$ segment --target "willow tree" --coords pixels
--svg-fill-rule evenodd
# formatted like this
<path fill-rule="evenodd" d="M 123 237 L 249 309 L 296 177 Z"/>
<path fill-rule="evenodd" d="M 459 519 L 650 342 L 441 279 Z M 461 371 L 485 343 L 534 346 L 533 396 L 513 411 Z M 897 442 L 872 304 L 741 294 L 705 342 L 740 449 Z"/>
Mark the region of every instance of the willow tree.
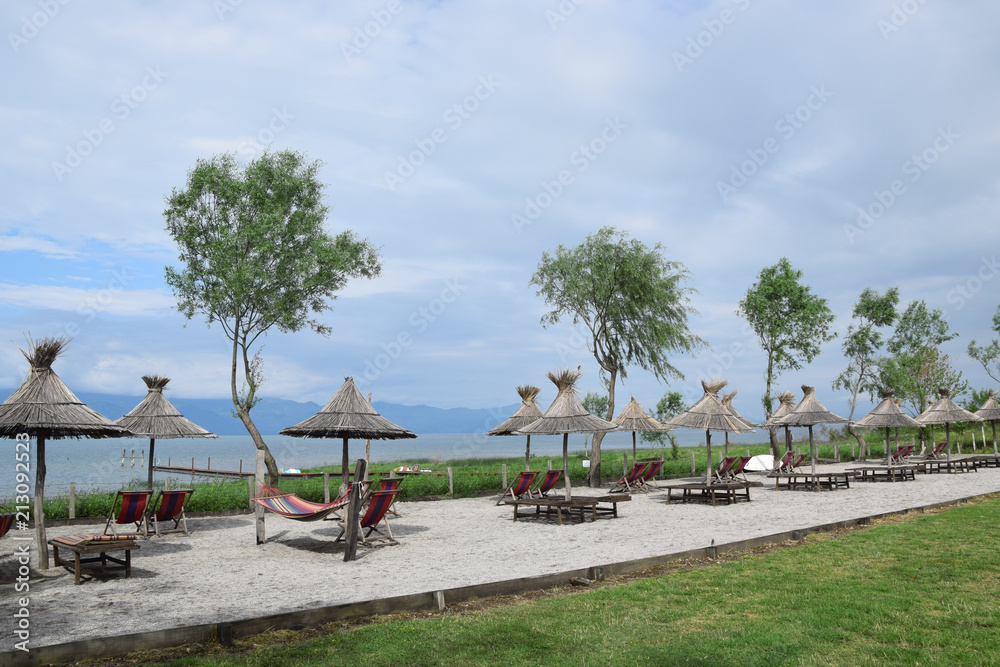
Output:
<path fill-rule="evenodd" d="M 330 302 L 352 277 L 376 278 L 382 269 L 378 249 L 348 230 L 331 237 L 324 226 L 329 208 L 323 203 L 323 184 L 318 180 L 319 162 L 308 162 L 305 155 L 294 151 L 267 152 L 244 166 L 231 154 L 217 155 L 208 160 L 200 159 L 188 173 L 184 189 L 174 189 L 166 199 L 166 227 L 179 247 L 181 268 L 166 267 L 166 279 L 177 299 L 177 308 L 189 319 L 200 313 L 210 326 L 217 322 L 232 345 L 230 387 L 236 415 L 244 425 L 257 448 L 263 451 L 271 485 L 277 483 L 279 469 L 249 413 L 260 400 L 259 389 L 264 379 L 258 340 L 269 331 L 294 332 L 307 327 L 325 336 L 332 330 L 314 316 L 332 308 Z"/>
<path fill-rule="evenodd" d="M 996 382 L 1000 382 L 1000 342 L 996 339 L 991 340 L 988 344 L 981 346 L 977 345 L 976 340 L 972 339 L 969 344 L 967 350 L 968 355 L 973 359 L 981 363 L 988 376 Z M 1000 334 L 1000 305 L 994 314 L 992 321 L 992 328 L 995 333 Z"/>
<path fill-rule="evenodd" d="M 776 264 L 762 269 L 756 282 L 750 286 L 738 306 L 737 314 L 745 318 L 757 336 L 761 347 L 767 355 L 766 388 L 762 401 L 766 416 L 770 417 L 772 413 L 771 391 L 773 382 L 782 371 L 802 369 L 803 362 L 809 363 L 819 354 L 822 345 L 836 336 L 829 330 L 834 318 L 826 300 L 812 293 L 810 286 L 801 283 L 803 272 L 793 268 L 787 258 L 781 258 Z M 775 427 L 769 427 L 771 450 L 775 457 L 780 456 Z"/>
<path fill-rule="evenodd" d="M 848 402 L 850 406 L 847 430 L 858 442 L 860 459 L 866 458 L 867 443 L 853 423 L 858 396 L 863 391 L 873 398 L 882 389 L 879 370 L 879 356 L 883 343 L 883 334 L 881 329 L 892 325 L 897 317 L 896 307 L 899 301 L 898 288 L 892 287 L 883 294 L 870 288 L 864 289 L 852 311 L 853 322 L 849 325 L 842 347 L 844 355 L 848 360 L 848 366 L 832 384 L 832 388 L 849 392 Z"/>
<path fill-rule="evenodd" d="M 689 330 L 687 319 L 694 310 L 689 304 L 689 296 L 694 290 L 685 286 L 690 274 L 682 263 L 665 259 L 661 243 L 650 248 L 612 227 L 604 227 L 574 248 L 558 247 L 553 255 L 545 252 L 530 282 L 551 309 L 541 319 L 543 326 L 552 325 L 569 316 L 574 324 L 583 324 L 589 332 L 588 347 L 597 361 L 608 392 L 607 421 L 614 417 L 616 385 L 620 377 L 625 379 L 629 366 L 637 366 L 651 372 L 660 380 L 683 379 L 683 374 L 670 363 L 670 355 L 691 352 L 703 346 L 705 342 Z M 602 433 L 594 436 L 591 453 L 590 485 L 601 485 L 600 468 Z"/>

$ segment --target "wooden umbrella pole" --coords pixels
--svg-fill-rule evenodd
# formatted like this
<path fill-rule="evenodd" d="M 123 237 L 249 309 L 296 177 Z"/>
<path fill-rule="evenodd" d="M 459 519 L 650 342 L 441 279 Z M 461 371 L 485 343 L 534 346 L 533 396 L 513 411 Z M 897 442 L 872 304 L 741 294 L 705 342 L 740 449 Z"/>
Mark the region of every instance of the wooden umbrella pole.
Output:
<path fill-rule="evenodd" d="M 349 468 L 348 455 L 348 438 L 344 437 L 343 440 L 342 465 L 342 482 L 338 496 L 342 496 L 349 487 L 349 473 L 348 466 Z"/>
<path fill-rule="evenodd" d="M 565 500 L 571 500 L 572 495 L 570 477 L 568 466 L 568 432 L 563 434 L 563 459 L 564 467 L 565 489 Z"/>
<path fill-rule="evenodd" d="M 148 468 L 148 488 L 151 492 L 153 488 L 153 477 L 154 457 L 154 453 L 155 439 L 152 437 L 150 437 L 150 442 L 149 446 L 150 452 L 150 456 Z"/>
<path fill-rule="evenodd" d="M 633 458 L 632 462 L 635 466 L 637 456 L 636 437 L 636 431 L 634 430 L 632 431 L 633 449 Z"/>
<path fill-rule="evenodd" d="M 887 454 L 887 465 L 890 469 L 892 466 L 892 457 L 889 453 L 890 441 L 890 427 L 886 426 L 885 429 L 885 446 Z"/>
<path fill-rule="evenodd" d="M 945 422 L 946 433 L 947 453 L 947 460 L 950 464 L 951 460 L 951 454 L 950 431 L 950 422 Z M 950 465 L 949 466 L 949 472 L 950 470 Z"/>
<path fill-rule="evenodd" d="M 998 454 L 997 440 L 996 433 L 996 422 L 995 420 L 991 422 L 992 430 L 994 455 Z"/>
<path fill-rule="evenodd" d="M 729 447 L 728 431 L 726 431 L 725 434 L 724 452 L 724 456 L 728 458 L 728 445 Z"/>
<path fill-rule="evenodd" d="M 525 472 L 530 471 L 530 438 L 532 437 L 528 433 L 527 438 L 525 456 Z"/>
<path fill-rule="evenodd" d="M 45 477 L 46 473 L 44 451 L 45 435 L 38 435 L 36 445 L 36 472 L 34 517 L 35 521 L 38 553 L 38 566 L 40 570 L 46 570 L 50 567 L 46 537 L 43 501 Z"/>
<path fill-rule="evenodd" d="M 810 450 L 812 461 L 812 474 L 816 474 L 816 452 L 813 435 L 813 425 L 809 424 L 808 427 L 810 446 Z"/>
<path fill-rule="evenodd" d="M 706 483 L 708 484 L 712 483 L 712 468 L 711 445 L 711 437 L 710 430 L 706 428 L 706 438 L 707 460 Z"/>

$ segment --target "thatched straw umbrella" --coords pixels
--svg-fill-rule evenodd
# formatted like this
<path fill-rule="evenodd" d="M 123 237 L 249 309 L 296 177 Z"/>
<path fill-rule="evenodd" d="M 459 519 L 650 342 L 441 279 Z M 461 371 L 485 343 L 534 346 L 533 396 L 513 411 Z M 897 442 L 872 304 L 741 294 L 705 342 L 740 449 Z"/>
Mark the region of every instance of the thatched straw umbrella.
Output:
<path fill-rule="evenodd" d="M 885 428 L 885 443 L 888 467 L 892 467 L 892 459 L 890 451 L 890 428 L 909 427 L 918 427 L 922 425 L 905 413 L 893 397 L 894 392 L 890 389 L 882 392 L 883 401 L 865 416 L 853 422 L 855 426 L 866 428 Z"/>
<path fill-rule="evenodd" d="M 812 470 L 812 474 L 816 473 L 816 451 L 812 427 L 817 424 L 824 424 L 845 423 L 846 419 L 829 411 L 816 397 L 814 387 L 802 385 L 804 397 L 791 413 L 781 418 L 778 423 L 787 426 L 808 426 Z"/>
<path fill-rule="evenodd" d="M 625 409 L 611 421 L 618 426 L 618 431 L 632 431 L 633 455 L 633 466 L 637 457 L 636 432 L 661 432 L 671 430 L 648 415 L 633 396 Z"/>
<path fill-rule="evenodd" d="M 957 405 L 950 397 L 950 389 L 939 388 L 939 399 L 920 415 L 915 420 L 922 424 L 945 424 L 947 449 L 947 460 L 950 461 L 951 450 L 950 441 L 950 424 L 961 422 L 983 422 L 983 419 Z"/>
<path fill-rule="evenodd" d="M 517 431 L 516 434 L 528 435 L 533 434 L 563 435 L 563 458 L 565 485 L 565 499 L 570 500 L 572 495 L 568 462 L 568 433 L 595 433 L 616 430 L 617 425 L 592 415 L 584 408 L 575 388 L 575 383 L 583 373 L 579 367 L 574 371 L 566 369 L 556 373 L 548 372 L 547 376 L 556 386 L 558 390 L 557 396 L 541 418 Z"/>
<path fill-rule="evenodd" d="M 737 389 L 723 396 L 722 399 L 723 406 L 738 420 L 750 429 L 760 426 L 742 417 L 738 412 L 733 405 L 733 400 L 738 393 Z M 729 443 L 728 436 L 728 432 L 725 432 L 725 453 L 724 455 L 728 457 L 728 447 Z"/>
<path fill-rule="evenodd" d="M 997 438 L 996 433 L 996 423 L 1000 418 L 1000 404 L 996 402 L 997 392 L 994 390 L 989 392 L 989 398 L 980 409 L 976 411 L 975 415 L 986 421 L 990 421 L 992 429 L 994 455 L 998 454 Z"/>
<path fill-rule="evenodd" d="M 489 436 L 507 436 L 516 435 L 516 431 L 540 419 L 544 415 L 535 400 L 541 388 L 531 385 L 522 385 L 515 388 L 522 400 L 522 404 L 512 416 L 496 427 L 485 434 Z M 530 471 L 530 434 L 527 434 L 525 457 L 525 470 Z"/>
<path fill-rule="evenodd" d="M 46 439 L 129 437 L 131 432 L 117 425 L 82 403 L 52 370 L 51 365 L 68 343 L 67 339 L 46 338 L 36 341 L 29 341 L 29 351 L 21 350 L 31 367 L 19 387 L 0 406 L 0 436 L 12 439 L 23 433 L 36 438 L 35 457 L 36 477 L 34 493 L 34 513 L 39 569 L 46 570 L 49 565 L 44 519 L 45 445 Z"/>
<path fill-rule="evenodd" d="M 724 380 L 717 379 L 710 382 L 702 381 L 702 385 L 705 393 L 693 406 L 664 423 L 669 427 L 680 427 L 704 430 L 706 435 L 707 461 L 706 483 L 712 483 L 711 431 L 719 431 L 739 433 L 752 432 L 753 429 L 745 425 L 724 407 L 717 394 L 728 383 Z"/>
<path fill-rule="evenodd" d="M 352 438 L 378 440 L 412 438 L 418 437 L 413 433 L 380 416 L 361 394 L 355 385 L 352 377 L 346 377 L 343 385 L 317 414 L 297 424 L 281 430 L 279 434 L 297 437 L 320 438 L 343 438 L 341 494 L 347 490 L 349 482 L 348 440 Z"/>
<path fill-rule="evenodd" d="M 785 391 L 778 394 L 779 406 L 775 409 L 771 415 L 761 426 L 765 428 L 784 426 L 786 451 L 791 451 L 791 436 L 789 426 L 779 423 L 782 418 L 790 413 L 794 410 L 795 400 L 795 394 L 791 391 Z"/>
<path fill-rule="evenodd" d="M 186 419 L 166 398 L 162 392 L 171 379 L 158 375 L 143 375 L 142 379 L 148 388 L 148 393 L 136 407 L 124 416 L 114 422 L 126 428 L 136 436 L 149 438 L 148 488 L 152 490 L 155 439 L 197 438 L 216 438 L 216 435 Z"/>

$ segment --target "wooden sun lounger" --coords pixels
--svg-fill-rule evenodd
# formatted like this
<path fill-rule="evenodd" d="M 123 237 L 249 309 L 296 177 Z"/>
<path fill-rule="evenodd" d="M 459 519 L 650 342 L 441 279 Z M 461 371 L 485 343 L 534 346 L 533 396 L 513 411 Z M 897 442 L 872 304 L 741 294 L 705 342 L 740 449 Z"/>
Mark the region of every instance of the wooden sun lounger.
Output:
<path fill-rule="evenodd" d="M 717 482 L 709 484 L 699 482 L 666 486 L 668 493 L 667 504 L 675 501 L 684 503 L 691 502 L 710 502 L 714 507 L 721 501 L 727 504 L 735 504 L 741 500 L 750 501 L 750 484 L 736 481 L 731 482 Z M 675 498 L 675 491 L 680 496 Z"/>
<path fill-rule="evenodd" d="M 570 500 L 551 498 L 507 498 L 505 504 L 514 506 L 514 519 L 515 523 L 519 518 L 541 518 L 543 507 L 545 511 L 545 517 L 549 519 L 554 512 L 559 524 L 562 525 L 564 512 L 568 518 L 579 517 L 580 521 L 584 522 L 588 514 L 593 522 L 600 516 L 618 517 L 617 503 L 631 500 L 631 496 L 627 494 L 592 496 L 585 496 L 574 497 Z M 535 508 L 535 512 L 518 512 L 521 505 Z"/>
<path fill-rule="evenodd" d="M 923 474 L 942 473 L 942 472 L 951 473 L 978 472 L 978 467 L 977 462 L 974 458 L 954 458 L 950 460 L 942 459 L 931 459 L 914 462 L 917 467 L 917 471 Z"/>
<path fill-rule="evenodd" d="M 850 481 L 854 476 L 853 472 L 843 472 L 805 473 L 776 473 L 769 476 L 775 478 L 775 490 L 785 489 L 794 490 L 799 489 L 812 490 L 818 492 L 822 490 L 834 490 L 842 488 L 850 488 Z"/>
<path fill-rule="evenodd" d="M 880 466 L 869 466 L 848 468 L 847 471 L 853 473 L 856 481 L 913 481 L 918 467 L 915 463 L 906 465 Z"/>

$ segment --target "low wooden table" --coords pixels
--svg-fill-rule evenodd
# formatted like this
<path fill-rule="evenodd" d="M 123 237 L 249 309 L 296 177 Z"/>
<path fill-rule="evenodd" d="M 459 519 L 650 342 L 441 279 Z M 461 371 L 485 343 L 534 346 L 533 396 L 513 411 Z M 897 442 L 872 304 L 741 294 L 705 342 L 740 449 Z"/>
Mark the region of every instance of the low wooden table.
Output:
<path fill-rule="evenodd" d="M 578 516 L 581 522 L 585 521 L 588 511 L 593 521 L 599 516 L 618 516 L 617 503 L 631 500 L 630 494 L 617 494 L 615 495 L 574 497 L 568 501 L 561 497 L 544 498 L 532 498 L 506 499 L 505 504 L 514 506 L 514 522 L 521 518 L 541 518 L 543 507 L 547 518 L 555 512 L 559 525 L 563 524 L 563 512 L 569 517 Z M 518 511 L 521 504 L 530 507 L 534 506 L 536 511 L 523 513 Z M 600 506 L 606 502 L 609 506 Z"/>
<path fill-rule="evenodd" d="M 903 465 L 883 466 L 870 466 L 850 468 L 846 471 L 854 474 L 856 480 L 863 481 L 910 481 L 915 480 L 915 476 L 918 466 L 914 464 L 901 464 Z"/>
<path fill-rule="evenodd" d="M 975 455 L 971 458 L 976 464 L 977 467 L 1000 467 L 1000 455 L 988 454 L 982 455 Z"/>
<path fill-rule="evenodd" d="M 966 458 L 961 459 L 953 459 L 949 461 L 945 459 L 930 459 L 916 463 L 919 472 L 926 474 L 945 472 L 951 473 L 964 472 L 977 472 L 977 463 L 974 459 Z"/>
<path fill-rule="evenodd" d="M 78 535 L 52 539 L 47 542 L 53 547 L 54 562 L 56 566 L 63 566 L 75 573 L 75 584 L 79 585 L 81 581 L 81 565 L 100 562 L 100 566 L 87 569 L 103 573 L 124 571 L 126 579 L 131 577 L 131 550 L 140 548 L 135 539 L 92 539 L 100 536 L 86 535 Z M 74 559 L 70 561 L 61 559 L 59 553 L 60 548 L 74 553 Z M 124 560 L 107 555 L 114 551 L 125 551 Z M 81 558 L 87 554 L 99 554 L 89 558 Z"/>
<path fill-rule="evenodd" d="M 807 473 L 774 473 L 768 476 L 775 478 L 775 490 L 783 488 L 794 490 L 799 489 L 813 490 L 818 492 L 824 489 L 829 490 L 835 490 L 841 488 L 850 488 L 850 479 L 855 475 L 851 472 L 845 471 L 841 472 Z"/>
<path fill-rule="evenodd" d="M 668 491 L 667 504 L 675 500 L 683 503 L 692 502 L 709 502 L 715 507 L 720 499 L 727 504 L 735 503 L 741 500 L 750 501 L 750 483 L 736 482 L 719 482 L 708 484 L 704 482 L 696 482 L 684 484 L 672 485 L 665 487 Z M 674 491 L 679 491 L 681 496 L 674 498 Z"/>

